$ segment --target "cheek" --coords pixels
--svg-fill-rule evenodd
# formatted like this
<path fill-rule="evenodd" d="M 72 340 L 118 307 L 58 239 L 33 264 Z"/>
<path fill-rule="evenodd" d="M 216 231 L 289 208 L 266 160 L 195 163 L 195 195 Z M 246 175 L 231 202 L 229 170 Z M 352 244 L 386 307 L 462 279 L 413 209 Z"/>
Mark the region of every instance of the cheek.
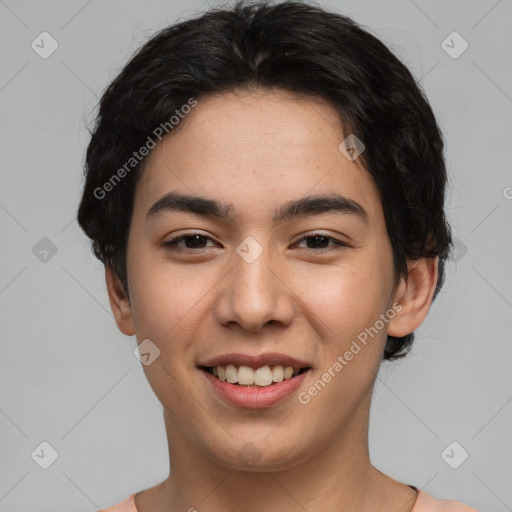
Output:
<path fill-rule="evenodd" d="M 331 340 L 337 347 L 342 341 L 349 342 L 368 326 L 373 324 L 380 314 L 385 311 L 390 290 L 391 282 L 388 277 L 389 271 L 382 266 L 373 258 L 366 258 L 362 254 L 357 262 L 339 265 L 323 269 L 316 268 L 309 273 L 302 272 L 296 282 L 302 300 L 311 314 L 311 321 L 320 326 L 326 341 Z"/>
<path fill-rule="evenodd" d="M 335 432 L 341 423 L 347 422 L 362 402 L 370 396 L 376 374 L 380 365 L 386 336 L 386 329 L 382 330 L 375 335 L 368 335 L 369 329 L 386 309 L 389 291 L 387 279 L 383 278 L 383 270 L 373 263 L 367 266 L 342 270 L 331 273 L 330 278 L 311 280 L 308 303 L 313 311 L 317 329 L 321 329 L 322 345 L 325 350 L 321 368 L 316 371 L 310 386 L 302 396 L 302 404 L 307 401 L 305 421 L 310 422 L 313 428 L 320 417 L 324 430 Z"/>
<path fill-rule="evenodd" d="M 171 338 L 176 337 L 176 333 L 183 331 L 190 319 L 194 318 L 194 306 L 198 305 L 205 296 L 205 289 L 198 280 L 184 272 L 170 272 L 169 264 L 147 263 L 141 262 L 140 266 L 133 269 L 131 286 L 133 287 L 132 300 L 135 327 L 138 337 L 152 339 L 158 345 L 162 344 Z"/>
<path fill-rule="evenodd" d="M 153 263 L 150 268 L 141 265 L 140 269 L 151 268 L 151 270 L 135 270 L 132 277 L 133 287 L 133 296 L 132 301 L 135 329 L 138 342 L 148 339 L 159 349 L 158 355 L 151 364 L 143 366 L 143 370 L 149 383 L 158 399 L 173 411 L 186 410 L 188 395 L 180 392 L 190 376 L 195 370 L 195 366 L 189 361 L 195 335 L 201 320 L 197 318 L 201 303 L 201 299 L 206 293 L 198 288 L 197 283 L 189 278 L 185 279 L 175 273 L 169 271 L 169 265 L 161 265 Z"/>

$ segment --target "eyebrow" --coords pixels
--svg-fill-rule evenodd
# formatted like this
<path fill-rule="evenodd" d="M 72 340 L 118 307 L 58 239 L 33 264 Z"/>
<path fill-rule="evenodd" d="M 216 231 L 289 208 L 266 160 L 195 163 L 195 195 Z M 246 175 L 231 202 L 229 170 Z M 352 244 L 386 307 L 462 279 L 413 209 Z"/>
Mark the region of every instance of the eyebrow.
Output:
<path fill-rule="evenodd" d="M 331 194 L 308 196 L 296 200 L 292 200 L 279 207 L 274 213 L 272 220 L 277 224 L 293 218 L 309 216 L 336 212 L 356 216 L 368 224 L 369 217 L 365 209 L 355 200 L 331 192 Z M 215 218 L 228 221 L 232 219 L 233 205 L 204 197 L 187 195 L 175 192 L 170 192 L 162 197 L 153 204 L 146 214 L 146 219 L 149 220 L 164 212 L 177 211 L 195 214 L 207 218 Z"/>

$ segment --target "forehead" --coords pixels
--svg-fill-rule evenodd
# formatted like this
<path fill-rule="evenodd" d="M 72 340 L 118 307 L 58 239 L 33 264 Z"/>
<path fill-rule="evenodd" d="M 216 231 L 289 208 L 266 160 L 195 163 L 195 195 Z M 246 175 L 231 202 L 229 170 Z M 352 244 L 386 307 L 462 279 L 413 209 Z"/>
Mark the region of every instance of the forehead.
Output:
<path fill-rule="evenodd" d="M 211 95 L 200 99 L 196 107 L 181 121 L 177 131 L 162 140 L 150 154 L 136 192 L 135 208 L 146 211 L 166 192 L 177 190 L 187 194 L 211 197 L 233 204 L 235 212 L 244 213 L 244 207 L 251 208 L 252 214 L 275 209 L 282 202 L 306 195 L 335 192 L 352 198 L 362 204 L 370 215 L 379 213 L 380 203 L 378 193 L 371 177 L 358 160 L 349 161 L 338 148 L 347 135 L 337 111 L 327 100 L 315 97 L 303 97 L 278 89 L 266 90 L 242 91 Z"/>

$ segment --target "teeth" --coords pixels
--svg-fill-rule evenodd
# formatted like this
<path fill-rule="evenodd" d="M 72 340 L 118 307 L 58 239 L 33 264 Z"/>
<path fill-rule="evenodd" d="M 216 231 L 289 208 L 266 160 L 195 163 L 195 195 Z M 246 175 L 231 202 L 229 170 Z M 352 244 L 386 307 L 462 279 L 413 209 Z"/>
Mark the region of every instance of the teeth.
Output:
<path fill-rule="evenodd" d="M 273 368 L 272 373 L 272 378 L 273 382 L 280 382 L 284 379 L 284 375 L 283 366 L 279 365 Z"/>
<path fill-rule="evenodd" d="M 226 367 L 226 381 L 229 383 L 237 383 L 238 381 L 238 377 L 237 370 L 235 366 L 229 363 Z"/>
<path fill-rule="evenodd" d="M 269 366 L 266 365 L 260 368 L 259 368 L 254 371 L 254 384 L 261 386 L 267 386 L 272 384 L 272 372 Z"/>
<path fill-rule="evenodd" d="M 242 385 L 251 385 L 255 383 L 255 373 L 253 369 L 249 367 L 241 365 L 238 370 L 238 378 L 237 382 Z M 257 384 L 261 385 L 258 381 Z"/>
<path fill-rule="evenodd" d="M 224 366 L 220 365 L 212 368 L 212 373 L 221 380 L 229 383 L 255 387 L 255 386 L 264 387 L 271 385 L 273 382 L 277 383 L 297 375 L 300 370 L 291 366 L 287 366 L 277 365 L 272 367 L 265 365 L 256 369 L 242 365 L 238 366 L 231 364 Z"/>

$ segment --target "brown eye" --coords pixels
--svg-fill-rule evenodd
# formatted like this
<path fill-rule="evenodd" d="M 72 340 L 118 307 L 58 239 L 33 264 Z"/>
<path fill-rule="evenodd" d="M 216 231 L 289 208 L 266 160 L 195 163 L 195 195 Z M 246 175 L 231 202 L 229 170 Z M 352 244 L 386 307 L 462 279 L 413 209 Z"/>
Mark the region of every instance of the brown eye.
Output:
<path fill-rule="evenodd" d="M 310 249 L 316 251 L 330 250 L 348 246 L 348 245 L 341 241 L 329 236 L 319 233 L 309 235 L 301 239 L 297 244 L 299 244 L 305 240 L 307 245 L 306 249 Z M 332 241 L 332 245 L 329 246 L 329 242 Z"/>
<path fill-rule="evenodd" d="M 172 250 L 174 249 L 179 250 L 186 250 L 203 249 L 209 247 L 205 245 L 210 238 L 204 235 L 197 233 L 193 233 L 191 234 L 181 235 L 165 243 L 164 242 L 164 246 Z M 179 245 L 181 242 L 185 242 L 185 246 Z"/>

